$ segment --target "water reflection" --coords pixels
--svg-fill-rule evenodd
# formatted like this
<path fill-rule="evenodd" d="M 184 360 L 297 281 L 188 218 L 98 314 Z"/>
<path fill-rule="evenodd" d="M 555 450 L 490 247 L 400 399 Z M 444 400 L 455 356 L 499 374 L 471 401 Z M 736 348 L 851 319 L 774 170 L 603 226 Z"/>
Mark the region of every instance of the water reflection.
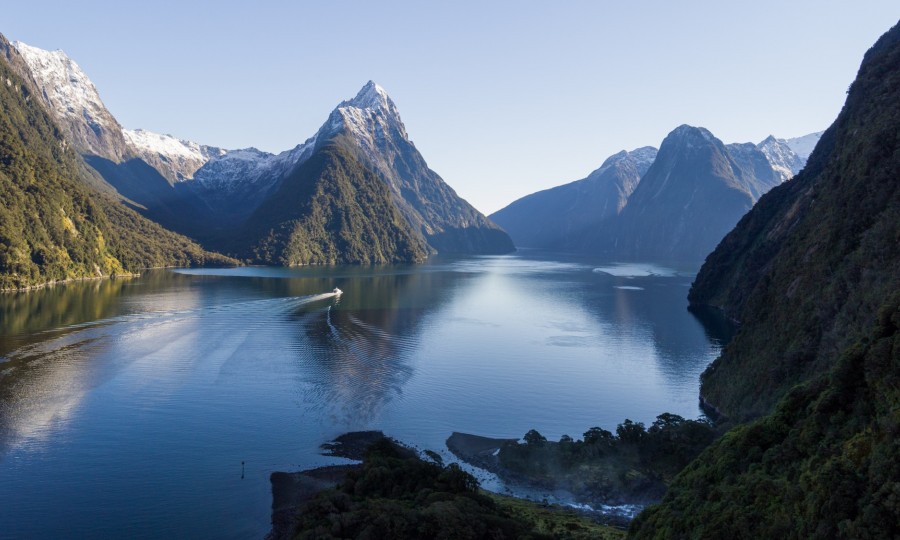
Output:
<path fill-rule="evenodd" d="M 422 321 L 431 313 L 439 310 L 441 305 L 466 278 L 452 273 L 423 272 L 414 274 L 368 275 L 339 284 L 344 291 L 325 312 L 301 307 L 290 314 L 303 331 L 297 336 L 299 349 L 307 351 L 301 357 L 302 380 L 305 386 L 303 400 L 308 410 L 315 410 L 330 423 L 348 429 L 368 428 L 393 398 L 402 394 L 404 386 L 414 373 L 414 354 L 420 348 Z"/>
<path fill-rule="evenodd" d="M 690 275 L 616 275 L 593 271 L 597 262 L 510 256 L 439 260 L 420 266 L 279 269 L 261 268 L 146 273 L 140 279 L 83 283 L 21 295 L 0 295 L 0 501 L 0 522 L 11 537 L 111 536 L 126 530 L 129 537 L 215 537 L 227 529 L 233 537 L 262 537 L 269 526 L 268 475 L 272 470 L 322 465 L 317 445 L 347 429 L 375 427 L 419 446 L 440 449 L 451 431 L 518 437 L 535 426 L 547 436 L 576 435 L 592 424 L 612 428 L 625 417 L 647 422 L 667 408 L 685 416 L 697 411 L 697 376 L 714 354 L 709 335 L 685 309 Z M 345 291 L 339 299 L 321 294 L 336 287 Z M 60 512 L 57 520 L 44 519 L 50 506 Z M 246 461 L 246 479 L 240 479 L 240 462 Z"/>

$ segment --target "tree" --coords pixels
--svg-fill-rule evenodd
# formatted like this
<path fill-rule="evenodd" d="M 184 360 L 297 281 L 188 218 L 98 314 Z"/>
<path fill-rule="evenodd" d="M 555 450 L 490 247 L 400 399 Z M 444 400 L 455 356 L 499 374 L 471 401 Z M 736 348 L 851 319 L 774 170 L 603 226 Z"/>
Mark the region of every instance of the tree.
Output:
<path fill-rule="evenodd" d="M 525 434 L 523 438 L 527 445 L 531 445 L 538 446 L 543 444 L 547 442 L 547 439 L 536 430 L 532 429 Z"/>
<path fill-rule="evenodd" d="M 637 444 L 641 442 L 646 435 L 646 431 L 643 423 L 636 423 L 627 418 L 623 423 L 618 425 L 616 429 L 617 436 L 621 442 L 626 443 Z"/>

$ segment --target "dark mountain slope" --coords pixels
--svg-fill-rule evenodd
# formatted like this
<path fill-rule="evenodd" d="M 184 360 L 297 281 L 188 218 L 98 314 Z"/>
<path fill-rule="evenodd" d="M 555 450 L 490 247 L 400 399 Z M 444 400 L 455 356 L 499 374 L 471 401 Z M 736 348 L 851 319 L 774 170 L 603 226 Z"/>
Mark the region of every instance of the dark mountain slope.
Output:
<path fill-rule="evenodd" d="M 517 200 L 488 217 L 507 231 L 517 246 L 547 249 L 579 249 L 585 237 L 596 232 L 599 228 L 611 225 L 610 220 L 616 217 L 626 205 L 628 199 L 657 155 L 656 148 L 645 147 L 629 152 L 623 151 L 609 157 L 599 168 L 583 179 L 532 194 Z"/>
<path fill-rule="evenodd" d="M 689 295 L 694 305 L 712 305 L 741 320 L 743 327 L 704 376 L 702 392 L 734 420 L 765 413 L 764 417 L 730 430 L 678 476 L 661 504 L 646 511 L 633 523 L 631 534 L 638 538 L 898 538 L 900 530 L 900 228 L 900 26 L 893 27 L 868 51 L 838 119 L 824 134 L 802 173 L 764 197 L 710 256 Z"/>
<path fill-rule="evenodd" d="M 80 179 L 83 170 L 62 134 L 25 83 L 12 69 L 5 59 L 0 58 L 0 139 L 0 289 L 31 287 L 50 281 L 128 273 L 150 266 L 185 265 L 212 262 L 226 263 L 227 259 L 206 252 L 185 238 L 168 232 L 85 185 Z"/>
<path fill-rule="evenodd" d="M 802 173 L 764 197 L 710 256 L 690 292 L 690 304 L 715 306 L 744 324 L 740 332 L 703 377 L 702 396 L 727 415 L 740 419 L 765 413 L 791 386 L 827 369 L 838 354 L 869 328 L 882 301 L 900 285 L 900 112 L 900 54 L 892 45 L 893 30 L 868 53 L 839 118 L 825 133 Z"/>
<path fill-rule="evenodd" d="M 341 145 L 339 137 L 334 143 L 324 146 L 285 178 L 276 192 L 259 207 L 243 226 L 238 242 L 247 256 L 260 263 L 289 265 L 354 263 L 373 264 L 421 261 L 427 256 L 427 246 L 409 225 L 393 204 L 390 190 L 375 174 L 361 165 L 352 154 Z"/>
<path fill-rule="evenodd" d="M 178 184 L 173 186 L 158 170 L 148 164 L 141 158 L 133 158 L 121 163 L 116 163 L 98 156 L 85 156 L 85 161 L 109 183 L 113 186 L 118 194 L 125 198 L 124 202 L 145 217 L 158 223 L 164 227 L 190 237 L 200 242 L 208 240 L 217 220 L 203 200 Z"/>
<path fill-rule="evenodd" d="M 641 259 L 696 261 L 702 260 L 753 204 L 753 196 L 735 173 L 737 166 L 722 143 L 705 129 L 683 125 L 672 131 L 661 144 L 657 157 L 632 194 L 618 221 L 614 238 L 603 234 L 594 239 L 593 246 L 605 251 L 611 251 L 624 258 Z"/>
<path fill-rule="evenodd" d="M 842 354 L 828 375 L 794 388 L 770 415 L 730 430 L 687 467 L 672 484 L 662 503 L 645 511 L 632 523 L 631 536 L 638 538 L 897 538 L 900 533 L 900 420 L 900 295 L 895 295 L 881 309 L 871 332 Z"/>

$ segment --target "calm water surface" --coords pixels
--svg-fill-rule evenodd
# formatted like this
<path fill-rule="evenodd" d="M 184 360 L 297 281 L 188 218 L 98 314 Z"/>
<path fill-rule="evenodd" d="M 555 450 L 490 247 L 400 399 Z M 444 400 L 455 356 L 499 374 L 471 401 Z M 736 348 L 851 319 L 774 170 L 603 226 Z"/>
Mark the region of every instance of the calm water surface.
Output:
<path fill-rule="evenodd" d="M 678 268 L 553 259 L 527 254 L 439 261 L 418 266 L 152 271 L 138 279 L 84 283 L 24 294 L 0 295 L 0 538 L 262 538 L 269 528 L 271 498 L 268 474 L 340 461 L 318 455 L 318 445 L 349 430 L 379 429 L 407 443 L 439 451 L 451 460 L 443 441 L 454 431 L 518 438 L 533 427 L 553 440 L 566 433 L 577 438 L 592 425 L 612 429 L 625 418 L 649 423 L 663 410 L 697 418 L 698 375 L 719 351 L 720 339 L 686 311 L 686 296 L 693 274 Z M 345 291 L 339 299 L 321 294 L 336 287 Z M 505 487 L 486 477 L 489 487 Z"/>

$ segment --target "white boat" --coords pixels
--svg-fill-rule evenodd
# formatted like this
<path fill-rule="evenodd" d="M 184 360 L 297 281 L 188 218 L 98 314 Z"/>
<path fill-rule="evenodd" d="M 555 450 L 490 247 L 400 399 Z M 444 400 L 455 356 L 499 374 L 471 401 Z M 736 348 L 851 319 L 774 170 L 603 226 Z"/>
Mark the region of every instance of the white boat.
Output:
<path fill-rule="evenodd" d="M 338 288 L 334 288 L 332 292 L 335 295 L 340 295 L 344 292 L 342 290 Z"/>

